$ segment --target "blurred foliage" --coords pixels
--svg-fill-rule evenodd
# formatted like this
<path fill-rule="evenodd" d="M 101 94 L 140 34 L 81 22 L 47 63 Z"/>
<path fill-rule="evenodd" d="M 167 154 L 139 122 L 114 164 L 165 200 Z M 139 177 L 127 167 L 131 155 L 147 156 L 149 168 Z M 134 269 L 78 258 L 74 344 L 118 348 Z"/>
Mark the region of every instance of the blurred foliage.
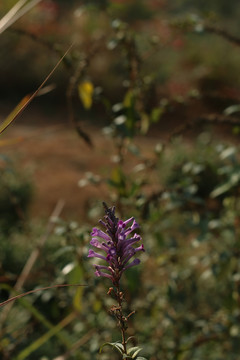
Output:
<path fill-rule="evenodd" d="M 11 233 L 15 228 L 19 229 L 23 226 L 26 221 L 27 212 L 32 198 L 33 188 L 32 184 L 30 180 L 26 174 L 20 173 L 20 169 L 18 169 L 16 165 L 12 164 L 11 161 L 2 155 L 1 157 L 0 170 L 0 233 L 3 235 L 7 235 Z"/>
<path fill-rule="evenodd" d="M 225 1 L 172 1 L 171 5 L 163 1 L 117 1 L 83 2 L 45 1 L 0 37 L 1 46 L 6 52 L 1 54 L 1 70 L 7 75 L 1 86 L 1 92 L 10 95 L 14 86 L 20 82 L 24 91 L 41 77 L 70 42 L 75 41 L 74 48 L 64 61 L 64 70 L 55 79 L 67 93 L 70 116 L 79 134 L 90 144 L 88 136 L 79 127 L 80 109 L 96 119 L 99 113 L 105 118 L 104 135 L 111 138 L 116 152 L 106 154 L 115 160 L 105 176 L 88 172 L 79 182 L 80 187 L 103 184 L 108 187 L 110 200 L 116 204 L 119 215 L 125 219 L 133 215 L 141 225 L 141 233 L 146 250 L 140 268 L 127 271 L 122 284 L 126 291 L 125 307 L 137 313 L 130 318 L 128 333 L 132 337 L 132 346 L 140 344 L 148 360 L 213 360 L 238 359 L 240 350 L 239 304 L 240 300 L 239 236 L 240 180 L 239 145 L 215 140 L 214 131 L 201 133 L 194 143 L 184 144 L 174 136 L 174 129 L 164 144 L 156 141 L 149 150 L 152 156 L 146 157 L 135 141 L 137 137 L 141 140 L 158 125 L 168 121 L 168 116 L 179 116 L 181 128 L 175 133 L 182 134 L 198 117 L 198 100 L 203 105 L 202 120 L 211 120 L 210 115 L 214 112 L 215 125 L 225 121 L 238 139 L 239 129 L 239 48 L 232 48 L 232 38 L 225 33 L 210 31 L 208 22 L 214 25 L 215 18 L 206 12 L 216 11 L 216 17 L 235 23 L 239 7 L 237 0 L 228 5 Z M 32 294 L 16 302 L 6 318 L 0 316 L 0 352 L 2 360 L 45 359 L 87 359 L 118 360 L 117 356 L 107 346 L 99 356 L 99 349 L 103 343 L 117 342 L 120 338 L 114 320 L 107 312 L 113 301 L 107 296 L 108 280 L 96 279 L 90 261 L 86 261 L 89 245 L 89 231 L 103 212 L 98 202 L 91 201 L 88 224 L 82 224 L 56 219 L 55 233 L 48 239 L 25 285 L 25 290 L 53 284 L 83 284 L 87 287 L 50 289 Z M 5 165 L 2 172 L 0 197 L 1 227 L 1 293 L 4 301 L 14 290 L 15 281 L 37 243 L 29 245 L 28 240 L 43 231 L 30 226 L 27 234 L 16 229 L 19 219 L 19 210 L 25 214 L 31 193 L 29 184 Z M 192 105 L 189 125 L 176 110 L 180 108 L 187 112 Z M 9 5 L 3 1 L 0 9 L 3 13 Z M 15 72 L 16 65 L 29 71 Z M 134 166 L 129 165 L 129 157 L 134 158 Z M 58 105 L 60 97 L 55 95 Z M 189 14 L 194 10 L 198 15 Z"/>
<path fill-rule="evenodd" d="M 114 199 L 117 196 L 121 211 L 126 218 L 134 214 L 141 224 L 141 232 L 146 250 L 146 255 L 142 256 L 142 266 L 138 269 L 131 269 L 125 274 L 122 285 L 126 290 L 126 308 L 136 310 L 136 315 L 131 318 L 128 331 L 130 335 L 137 336 L 137 340 L 133 340 L 133 346 L 138 341 L 149 359 L 200 359 L 207 357 L 214 360 L 227 358 L 236 359 L 239 352 L 239 339 L 240 335 L 239 322 L 240 271 L 239 264 L 239 162 L 236 146 L 214 142 L 206 132 L 199 136 L 194 151 L 188 152 L 188 146 L 178 142 L 169 147 L 171 154 L 166 150 L 155 152 L 154 172 L 159 182 L 159 191 L 149 197 L 146 185 L 152 184 L 152 179 L 148 172 L 142 167 L 144 182 L 137 185 L 134 192 L 123 192 L 123 184 L 115 181 L 111 191 Z M 89 247 L 89 226 L 58 220 L 55 233 L 45 247 L 42 255 L 34 271 L 35 279 L 27 281 L 29 289 L 36 283 L 36 275 L 38 286 L 66 283 L 77 283 L 89 285 L 78 289 L 52 289 L 34 294 L 16 304 L 10 314 L 3 330 L 1 343 L 3 358 L 7 358 L 9 353 L 15 359 L 52 358 L 66 352 L 73 346 L 74 350 L 69 358 L 78 359 L 99 358 L 98 351 L 103 342 L 118 341 L 118 336 L 114 320 L 106 312 L 113 301 L 106 295 L 108 280 L 95 279 L 90 261 L 86 259 Z M 133 173 L 131 178 L 125 174 L 125 188 L 139 182 L 139 173 Z M 104 348 L 100 359 L 115 358 L 110 349 Z M 14 261 L 26 260 L 17 256 Z M 55 330 L 54 323 L 61 328 Z M 9 267 L 5 264 L 5 273 Z M 80 344 L 78 350 L 74 344 Z"/>
<path fill-rule="evenodd" d="M 237 65 L 239 61 L 239 52 L 228 44 L 218 39 L 216 35 L 204 34 L 204 27 L 199 31 L 203 20 L 210 24 L 227 24 L 229 31 L 234 33 L 238 25 L 239 3 L 235 0 L 230 4 L 223 0 L 221 2 L 187 1 L 180 2 L 175 0 L 170 3 L 156 0 L 146 1 L 85 1 L 60 1 L 42 0 L 38 5 L 1 35 L 0 40 L 1 49 L 0 68 L 2 73 L 1 94 L 4 98 L 22 97 L 36 88 L 56 61 L 71 43 L 75 43 L 73 53 L 64 61 L 67 69 L 56 74 L 54 79 L 58 85 L 53 95 L 49 94 L 45 101 L 51 103 L 64 96 L 69 77 L 78 74 L 78 81 L 85 80 L 81 77 L 89 76 L 96 88 L 102 87 L 108 99 L 117 98 L 125 91 L 129 80 L 127 75 L 134 52 L 133 42 L 140 66 L 138 70 L 143 80 L 148 83 L 149 101 L 157 106 L 155 95 L 184 96 L 206 78 L 223 79 L 234 88 L 239 84 Z M 177 29 L 172 25 L 177 21 L 183 22 L 188 18 L 199 19 L 199 23 L 191 27 L 189 32 L 182 31 L 181 27 Z M 14 2 L 2 2 L 0 6 L 0 15 L 4 15 Z M 121 25 L 119 30 L 110 26 L 119 22 L 129 26 L 129 31 Z M 217 83 L 213 90 L 221 91 Z M 228 75 L 222 70 L 228 68 Z M 81 72 L 82 62 L 86 62 Z M 95 103 L 97 114 L 99 105 Z M 225 57 L 226 52 L 230 55 Z"/>

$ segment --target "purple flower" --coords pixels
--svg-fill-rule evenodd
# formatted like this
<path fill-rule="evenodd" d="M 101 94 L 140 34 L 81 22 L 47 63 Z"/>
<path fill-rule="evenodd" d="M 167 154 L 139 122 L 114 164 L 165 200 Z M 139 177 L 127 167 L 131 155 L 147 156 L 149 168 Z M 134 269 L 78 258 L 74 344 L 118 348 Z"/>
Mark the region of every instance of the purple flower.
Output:
<path fill-rule="evenodd" d="M 132 234 L 135 229 L 139 228 L 139 226 L 133 217 L 132 217 L 125 221 L 119 220 L 115 215 L 115 207 L 108 208 L 104 202 L 105 213 L 104 220 L 99 221 L 105 228 L 105 232 L 94 227 L 91 234 L 92 238 L 90 244 L 102 252 L 101 254 L 90 249 L 89 252 L 88 257 L 92 257 L 99 258 L 105 261 L 108 265 L 94 265 L 96 272 L 95 271 L 96 276 L 109 277 L 116 286 L 118 284 L 122 274 L 125 270 L 140 263 L 140 259 L 136 258 L 132 260 L 132 257 L 139 251 L 145 251 L 143 245 L 136 247 L 132 246 L 136 243 L 141 241 L 141 237 L 137 233 Z"/>

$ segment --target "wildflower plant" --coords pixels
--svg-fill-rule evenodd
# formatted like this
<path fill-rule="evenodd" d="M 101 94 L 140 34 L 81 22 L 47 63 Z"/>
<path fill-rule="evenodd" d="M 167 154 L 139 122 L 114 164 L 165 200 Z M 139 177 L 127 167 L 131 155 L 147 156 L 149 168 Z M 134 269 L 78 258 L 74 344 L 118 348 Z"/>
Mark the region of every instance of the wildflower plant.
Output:
<path fill-rule="evenodd" d="M 126 316 L 123 311 L 124 293 L 120 288 L 120 281 L 123 273 L 130 267 L 138 265 L 141 261 L 137 258 L 132 258 L 140 251 L 144 251 L 144 247 L 142 244 L 136 247 L 135 244 L 141 242 L 141 236 L 134 232 L 139 226 L 133 217 L 130 218 L 125 221 L 119 220 L 115 214 L 115 207 L 108 207 L 104 202 L 103 204 L 105 212 L 104 220 L 100 220 L 99 223 L 105 228 L 105 232 L 97 228 L 93 228 L 91 235 L 92 237 L 90 244 L 95 248 L 101 251 L 101 253 L 96 252 L 92 249 L 89 250 L 88 258 L 98 258 L 104 261 L 105 265 L 93 264 L 96 270 L 95 275 L 99 277 L 105 277 L 110 279 L 113 286 L 110 287 L 107 294 L 111 296 L 116 300 L 117 304 L 112 306 L 109 312 L 116 318 L 118 326 L 121 332 L 121 341 L 110 343 L 105 343 L 100 349 L 100 353 L 105 345 L 109 345 L 116 349 L 121 355 L 123 359 L 131 359 L 142 360 L 146 359 L 138 355 L 142 349 L 138 347 L 128 347 L 127 345 L 130 339 L 126 337 L 126 333 L 128 326 L 128 319 L 135 312 L 133 311 Z"/>

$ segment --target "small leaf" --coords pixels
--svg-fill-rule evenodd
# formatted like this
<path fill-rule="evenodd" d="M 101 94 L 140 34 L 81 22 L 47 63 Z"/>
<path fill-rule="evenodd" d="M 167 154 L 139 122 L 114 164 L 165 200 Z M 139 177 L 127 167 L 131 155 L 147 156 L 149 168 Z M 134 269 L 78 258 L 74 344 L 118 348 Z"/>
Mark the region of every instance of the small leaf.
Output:
<path fill-rule="evenodd" d="M 131 347 L 133 348 L 129 348 L 127 352 L 128 354 L 132 356 L 133 360 L 137 355 L 142 349 L 143 348 L 135 347 Z"/>
<path fill-rule="evenodd" d="M 135 99 L 134 94 L 132 90 L 128 90 L 125 95 L 123 101 L 123 103 L 124 107 L 128 108 L 132 107 Z"/>
<path fill-rule="evenodd" d="M 240 133 L 240 127 L 238 126 L 234 126 L 232 130 L 232 133 L 235 135 L 239 135 Z"/>
<path fill-rule="evenodd" d="M 78 287 L 73 299 L 73 304 L 75 309 L 79 312 L 81 312 L 82 308 L 82 301 L 83 293 L 83 289 L 82 287 Z"/>
<path fill-rule="evenodd" d="M 227 182 L 213 190 L 210 194 L 211 199 L 212 198 L 215 198 L 229 191 L 233 186 L 233 184 L 229 182 Z"/>
<path fill-rule="evenodd" d="M 79 265 L 75 265 L 69 273 L 69 283 L 76 283 L 83 280 L 83 270 L 81 266 Z M 82 287 L 78 287 L 74 296 L 73 301 L 74 308 L 79 312 L 82 311 L 83 295 L 83 289 Z"/>
<path fill-rule="evenodd" d="M 233 114 L 237 112 L 240 112 L 240 104 L 235 104 L 237 105 L 232 105 L 228 107 L 224 110 L 224 115 L 227 115 L 228 116 Z"/>
<path fill-rule="evenodd" d="M 163 116 L 164 111 L 164 107 L 162 106 L 163 107 L 159 107 L 153 108 L 153 109 L 150 116 L 152 124 L 153 123 L 157 123 L 159 120 L 161 116 L 162 114 Z"/>
<path fill-rule="evenodd" d="M 150 124 L 150 120 L 148 115 L 144 112 L 142 112 L 140 116 L 141 116 L 141 134 L 145 135 L 147 132 L 149 128 Z"/>
<path fill-rule="evenodd" d="M 126 180 L 121 168 L 119 167 L 117 167 L 112 170 L 111 177 L 109 180 L 109 184 L 116 189 L 121 196 L 125 196 L 126 194 Z"/>
<path fill-rule="evenodd" d="M 113 347 L 114 348 L 122 355 L 123 355 L 124 348 L 122 344 L 119 342 L 112 343 L 108 342 L 104 343 L 100 348 L 99 353 L 101 353 L 103 348 L 104 347 L 108 345 Z"/>
<path fill-rule="evenodd" d="M 94 86 L 93 85 L 90 81 L 82 81 L 78 86 L 78 90 L 79 96 L 82 102 L 85 109 L 90 109 L 92 105 L 93 97 Z"/>

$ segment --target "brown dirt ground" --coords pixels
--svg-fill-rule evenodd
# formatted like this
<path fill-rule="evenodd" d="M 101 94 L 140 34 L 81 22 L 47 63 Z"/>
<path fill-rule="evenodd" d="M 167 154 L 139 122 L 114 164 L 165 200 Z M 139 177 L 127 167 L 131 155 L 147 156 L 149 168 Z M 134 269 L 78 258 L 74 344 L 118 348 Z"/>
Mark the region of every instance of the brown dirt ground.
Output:
<path fill-rule="evenodd" d="M 16 161 L 21 169 L 29 172 L 35 188 L 33 201 L 30 213 L 33 217 L 48 218 L 60 198 L 66 202 L 63 213 L 64 218 L 78 220 L 85 217 L 85 213 L 92 201 L 107 201 L 109 197 L 108 188 L 103 184 L 97 186 L 89 185 L 82 188 L 78 186 L 79 180 L 84 177 L 86 171 L 108 178 L 115 164 L 111 160 L 111 156 L 117 153 L 111 139 L 105 137 L 100 126 L 89 125 L 87 120 L 83 122 L 83 129 L 91 136 L 94 145 L 91 149 L 77 134 L 75 130 L 70 126 L 66 119 L 67 115 L 66 109 L 53 116 L 42 112 L 42 110 L 31 105 L 1 136 L 0 153 L 8 156 Z M 151 158 L 156 142 L 165 141 L 170 131 L 176 127 L 182 124 L 184 118 L 191 118 L 193 113 L 190 108 L 191 114 L 182 114 L 182 116 L 174 114 L 163 122 L 146 137 L 138 137 L 135 142 L 140 146 L 142 155 L 146 159 Z M 0 105 L 0 121 L 4 119 L 13 107 Z M 136 158 L 128 154 L 127 158 L 128 166 L 127 171 L 131 171 L 131 166 L 136 163 Z M 188 139 L 195 139 L 188 133 Z"/>
<path fill-rule="evenodd" d="M 110 198 L 105 184 L 98 186 L 90 185 L 81 188 L 78 185 L 79 180 L 84 177 L 85 172 L 91 172 L 99 175 L 105 178 L 109 176 L 114 165 L 110 157 L 116 153 L 112 140 L 105 137 L 102 133 L 101 128 L 92 126 L 85 126 L 84 130 L 91 135 L 93 142 L 93 148 L 91 148 L 78 136 L 74 129 L 70 127 L 68 123 L 61 118 L 55 119 L 45 117 L 44 122 L 40 117 L 42 115 L 35 112 L 27 111 L 8 128 L 1 137 L 1 153 L 12 159 L 17 163 L 17 167 L 28 172 L 34 184 L 34 198 L 30 213 L 33 218 L 39 217 L 46 218 L 50 215 L 59 199 L 63 199 L 65 203 L 63 214 L 64 218 L 80 220 L 83 216 L 91 201 L 106 201 Z M 157 140 L 152 138 L 140 138 L 138 141 L 144 149 L 145 155 L 149 154 Z M 130 156 L 129 161 L 129 166 L 134 162 L 134 156 Z M 31 121 L 34 117 L 34 123 Z"/>

